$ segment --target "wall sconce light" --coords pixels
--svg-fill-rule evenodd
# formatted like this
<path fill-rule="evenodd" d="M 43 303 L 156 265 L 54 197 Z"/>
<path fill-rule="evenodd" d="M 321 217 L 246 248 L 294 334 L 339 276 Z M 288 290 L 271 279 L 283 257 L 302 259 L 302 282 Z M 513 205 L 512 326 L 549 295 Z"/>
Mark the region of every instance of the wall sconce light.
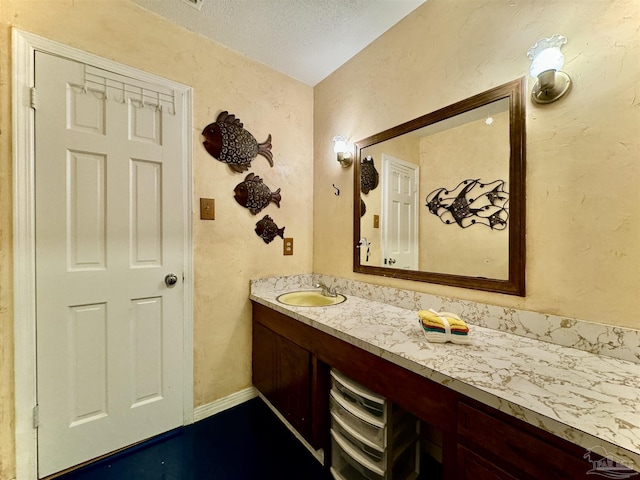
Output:
<path fill-rule="evenodd" d="M 566 37 L 556 34 L 549 38 L 545 38 L 538 41 L 527 51 L 527 55 L 532 61 L 530 69 L 530 75 L 537 79 L 531 94 L 532 101 L 539 104 L 546 104 L 551 103 L 557 100 L 567 93 L 571 86 L 571 78 L 564 72 L 560 71 L 564 63 L 564 56 L 560 50 L 563 45 L 567 43 Z"/>
<path fill-rule="evenodd" d="M 348 144 L 346 136 L 342 135 L 337 135 L 333 137 L 334 147 L 334 151 L 337 155 L 337 160 L 343 168 L 347 168 L 351 165 L 353 161 L 353 157 Z"/>

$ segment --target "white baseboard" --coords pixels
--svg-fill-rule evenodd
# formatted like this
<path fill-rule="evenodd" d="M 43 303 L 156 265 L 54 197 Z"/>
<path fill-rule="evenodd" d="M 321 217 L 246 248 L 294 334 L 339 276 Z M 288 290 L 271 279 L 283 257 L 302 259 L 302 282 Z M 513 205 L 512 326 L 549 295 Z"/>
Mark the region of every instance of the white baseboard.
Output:
<path fill-rule="evenodd" d="M 194 408 L 194 422 L 199 421 L 238 405 L 254 398 L 259 395 L 255 387 L 252 386 L 210 403 Z"/>

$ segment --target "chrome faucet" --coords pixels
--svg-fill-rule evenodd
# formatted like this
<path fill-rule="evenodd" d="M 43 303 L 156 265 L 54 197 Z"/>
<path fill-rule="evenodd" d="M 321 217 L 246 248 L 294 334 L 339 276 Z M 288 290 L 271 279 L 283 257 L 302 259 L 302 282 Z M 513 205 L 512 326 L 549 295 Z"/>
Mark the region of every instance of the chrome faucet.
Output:
<path fill-rule="evenodd" d="M 334 287 L 328 287 L 323 283 L 319 282 L 313 285 L 314 288 L 321 288 L 321 293 L 323 296 L 332 297 L 337 297 L 337 293 Z"/>

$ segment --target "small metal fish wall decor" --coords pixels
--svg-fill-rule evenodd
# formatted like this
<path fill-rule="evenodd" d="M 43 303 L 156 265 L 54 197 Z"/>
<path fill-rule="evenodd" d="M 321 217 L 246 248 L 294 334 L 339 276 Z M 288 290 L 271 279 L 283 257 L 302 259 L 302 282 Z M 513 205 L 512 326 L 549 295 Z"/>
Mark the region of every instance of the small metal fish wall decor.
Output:
<path fill-rule="evenodd" d="M 507 226 L 509 215 L 508 211 L 509 193 L 505 191 L 505 181 L 499 179 L 489 183 L 481 183 L 479 179 L 469 179 L 463 181 L 451 191 L 442 186 L 428 194 L 426 198 L 426 205 L 432 214 L 438 216 L 443 223 L 450 224 L 455 223 L 461 227 L 466 228 L 472 225 L 485 225 L 494 230 L 504 230 Z"/>
<path fill-rule="evenodd" d="M 272 202 L 280 208 L 281 195 L 280 194 L 281 189 L 279 187 L 275 192 L 271 192 L 269 188 L 265 185 L 260 177 L 250 172 L 246 177 L 244 181 L 237 185 L 234 190 L 234 198 L 240 205 L 248 209 L 254 215 L 258 214 L 261 210 L 268 206 Z"/>
<path fill-rule="evenodd" d="M 206 126 L 202 132 L 205 139 L 203 145 L 208 153 L 220 161 L 226 163 L 236 172 L 241 173 L 248 170 L 251 165 L 251 161 L 258 155 L 265 157 L 273 168 L 273 155 L 271 151 L 271 133 L 265 142 L 259 144 L 250 132 L 244 129 L 240 119 L 224 110 L 218 116 L 215 122 Z"/>
<path fill-rule="evenodd" d="M 265 215 L 261 220 L 256 223 L 256 227 L 255 231 L 258 236 L 262 238 L 264 242 L 268 244 L 277 236 L 279 236 L 284 239 L 284 233 L 285 227 L 279 228 L 278 227 L 273 220 L 269 215 Z"/>
<path fill-rule="evenodd" d="M 364 194 L 368 194 L 370 190 L 374 190 L 378 186 L 379 180 L 379 175 L 374 165 L 374 159 L 370 156 L 366 156 L 368 157 L 363 158 L 361 162 L 360 177 L 361 175 L 361 190 Z"/>

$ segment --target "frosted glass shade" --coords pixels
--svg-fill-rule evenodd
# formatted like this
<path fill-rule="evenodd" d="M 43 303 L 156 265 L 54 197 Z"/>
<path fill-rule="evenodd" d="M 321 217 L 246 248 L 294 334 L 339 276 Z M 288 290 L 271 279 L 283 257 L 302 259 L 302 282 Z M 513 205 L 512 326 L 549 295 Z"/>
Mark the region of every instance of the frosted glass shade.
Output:
<path fill-rule="evenodd" d="M 549 48 L 540 52 L 532 61 L 530 69 L 530 75 L 536 79 L 540 73 L 549 70 L 553 70 L 557 71 L 561 69 L 564 64 L 564 57 L 559 48 Z"/>
<path fill-rule="evenodd" d="M 349 149 L 346 137 L 342 135 L 337 135 L 333 138 L 334 146 L 334 153 L 340 153 L 347 152 Z"/>
<path fill-rule="evenodd" d="M 564 64 L 564 56 L 560 50 L 563 45 L 567 43 L 567 38 L 559 34 L 554 36 L 540 40 L 528 50 L 527 55 L 532 61 L 530 68 L 530 75 L 536 79 L 543 71 L 553 70 L 557 71 L 561 69 Z"/>

